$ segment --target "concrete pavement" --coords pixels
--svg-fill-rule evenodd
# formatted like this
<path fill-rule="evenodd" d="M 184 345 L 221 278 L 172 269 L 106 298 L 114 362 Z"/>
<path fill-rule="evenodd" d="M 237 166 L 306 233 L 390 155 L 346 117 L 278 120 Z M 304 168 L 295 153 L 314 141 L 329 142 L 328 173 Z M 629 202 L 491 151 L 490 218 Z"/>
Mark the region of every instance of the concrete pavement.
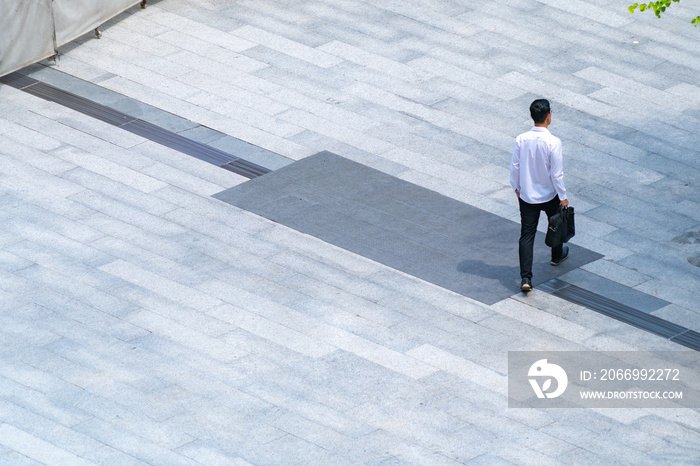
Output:
<path fill-rule="evenodd" d="M 700 411 L 691 409 L 516 410 L 507 408 L 507 350 L 685 350 L 682 346 L 538 290 L 487 305 L 212 198 L 248 179 L 11 87 L 0 84 L 0 460 L 3 464 L 693 464 L 700 448 Z M 663 19 L 626 12 L 626 4 L 508 0 L 471 4 L 450 1 L 373 3 L 356 0 L 239 2 L 163 0 L 127 12 L 104 26 L 102 40 L 88 35 L 65 47 L 57 64 L 24 70 L 31 76 L 219 148 L 241 148 L 237 139 L 258 147 L 258 162 L 274 169 L 326 150 L 510 220 L 518 220 L 517 203 L 507 181 L 512 138 L 529 128 L 528 104 L 538 96 L 552 100 L 554 132 L 564 143 L 566 183 L 577 213 L 576 244 L 605 256 L 569 277 L 573 284 L 596 277 L 669 302 L 652 314 L 700 332 L 699 268 L 688 261 L 698 255 L 700 156 L 700 32 L 691 27 L 692 8 L 675 3 Z"/>

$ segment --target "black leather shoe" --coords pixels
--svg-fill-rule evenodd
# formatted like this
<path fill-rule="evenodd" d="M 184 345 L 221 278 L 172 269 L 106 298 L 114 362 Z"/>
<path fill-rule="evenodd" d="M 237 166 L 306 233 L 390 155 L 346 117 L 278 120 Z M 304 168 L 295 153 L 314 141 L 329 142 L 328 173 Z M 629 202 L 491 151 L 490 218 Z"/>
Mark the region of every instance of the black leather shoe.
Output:
<path fill-rule="evenodd" d="M 521 291 L 524 292 L 528 292 L 532 290 L 532 288 L 531 279 L 527 278 L 523 278 L 521 281 Z"/>
<path fill-rule="evenodd" d="M 567 259 L 569 255 L 569 250 L 568 246 L 563 246 L 562 253 L 562 254 L 559 260 L 553 260 L 549 263 L 553 266 L 557 266 L 559 265 Z"/>

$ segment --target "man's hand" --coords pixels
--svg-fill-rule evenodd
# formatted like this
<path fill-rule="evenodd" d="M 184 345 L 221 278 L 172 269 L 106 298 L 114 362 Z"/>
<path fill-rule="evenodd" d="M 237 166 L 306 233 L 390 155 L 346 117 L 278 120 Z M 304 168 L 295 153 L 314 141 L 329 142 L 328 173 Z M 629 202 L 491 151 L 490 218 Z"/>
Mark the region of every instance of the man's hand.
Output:
<path fill-rule="evenodd" d="M 567 207 L 569 203 L 568 199 L 566 199 L 561 201 L 560 200 L 560 205 L 564 207 Z"/>
<path fill-rule="evenodd" d="M 520 196 L 519 191 L 517 190 L 515 190 L 515 193 L 519 200 Z"/>

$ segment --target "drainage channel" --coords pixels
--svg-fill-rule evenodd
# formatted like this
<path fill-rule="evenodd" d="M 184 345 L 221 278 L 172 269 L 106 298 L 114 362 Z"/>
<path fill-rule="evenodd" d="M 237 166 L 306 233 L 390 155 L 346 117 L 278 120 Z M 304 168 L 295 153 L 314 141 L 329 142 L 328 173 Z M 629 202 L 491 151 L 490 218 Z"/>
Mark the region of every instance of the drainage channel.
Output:
<path fill-rule="evenodd" d="M 16 72 L 0 78 L 0 82 L 48 101 L 54 102 L 165 146 L 246 177 L 253 178 L 269 173 L 271 170 L 207 145 L 198 142 L 140 119 L 134 117 L 98 103 L 26 76 Z"/>
<path fill-rule="evenodd" d="M 584 289 L 555 278 L 538 286 L 541 290 L 568 301 L 585 307 L 594 311 L 669 340 L 700 352 L 700 333 L 653 315 L 625 305 L 593 292 Z"/>

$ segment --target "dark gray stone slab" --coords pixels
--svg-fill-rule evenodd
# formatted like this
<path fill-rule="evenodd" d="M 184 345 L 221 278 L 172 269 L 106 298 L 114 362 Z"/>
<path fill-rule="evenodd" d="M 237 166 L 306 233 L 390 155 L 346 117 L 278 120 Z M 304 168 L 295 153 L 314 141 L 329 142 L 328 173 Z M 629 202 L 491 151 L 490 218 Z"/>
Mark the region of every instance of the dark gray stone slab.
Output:
<path fill-rule="evenodd" d="M 219 199 L 409 274 L 487 304 L 493 304 L 519 291 L 519 272 L 517 246 L 520 228 L 519 224 L 329 152 L 322 152 L 215 195 Z M 550 251 L 544 244 L 544 236 L 537 234 L 533 284 L 540 284 L 603 256 L 572 244 L 570 259 L 557 268 L 549 265 Z"/>

